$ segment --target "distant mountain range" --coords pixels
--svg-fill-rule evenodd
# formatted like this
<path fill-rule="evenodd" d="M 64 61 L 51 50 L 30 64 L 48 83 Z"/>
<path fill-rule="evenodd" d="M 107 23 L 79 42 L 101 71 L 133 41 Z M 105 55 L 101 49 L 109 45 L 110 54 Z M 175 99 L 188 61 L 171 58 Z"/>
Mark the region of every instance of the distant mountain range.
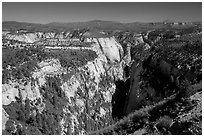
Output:
<path fill-rule="evenodd" d="M 123 23 L 111 21 L 93 20 L 92 21 L 84 22 L 74 22 L 68 23 L 54 22 L 46 24 L 27 23 L 25 22 L 7 21 L 3 21 L 2 24 L 2 29 L 5 30 L 10 30 L 16 31 L 14 30 L 24 29 L 30 31 L 66 31 L 74 29 L 80 29 L 85 28 L 101 30 L 127 30 L 142 31 L 150 29 L 159 28 L 164 28 L 173 27 L 168 24 L 169 23 L 173 21 L 167 21 L 152 23 L 132 22 L 134 23 Z M 167 24 L 164 24 L 164 22 L 167 22 Z"/>

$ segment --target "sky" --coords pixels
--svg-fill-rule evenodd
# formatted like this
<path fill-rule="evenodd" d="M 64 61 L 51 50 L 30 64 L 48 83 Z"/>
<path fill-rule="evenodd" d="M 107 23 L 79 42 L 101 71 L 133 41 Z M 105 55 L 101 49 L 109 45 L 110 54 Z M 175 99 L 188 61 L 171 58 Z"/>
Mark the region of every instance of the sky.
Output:
<path fill-rule="evenodd" d="M 192 3 L 188 2 L 160 2 L 162 3 L 156 2 L 116 2 L 118 3 L 112 2 L 83 2 L 85 3 L 79 2 L 74 3 L 66 2 L 7 2 L 2 2 L 2 21 L 14 21 L 34 23 L 39 23 L 44 24 L 52 22 L 82 22 L 94 20 L 98 20 L 115 21 L 123 23 L 140 22 L 158 22 L 168 20 L 182 22 L 202 21 L 202 2 L 196 2 Z"/>

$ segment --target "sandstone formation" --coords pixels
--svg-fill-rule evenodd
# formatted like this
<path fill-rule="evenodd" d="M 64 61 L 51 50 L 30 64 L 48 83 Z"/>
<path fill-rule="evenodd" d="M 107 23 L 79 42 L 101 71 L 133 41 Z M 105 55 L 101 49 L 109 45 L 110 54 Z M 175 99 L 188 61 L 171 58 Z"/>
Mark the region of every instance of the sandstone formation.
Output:
<path fill-rule="evenodd" d="M 3 56 L 2 111 L 2 128 L 3 134 L 60 134 L 64 135 L 89 134 L 154 134 L 157 132 L 162 134 L 187 133 L 200 133 L 201 108 L 201 99 L 200 99 L 202 87 L 202 73 L 201 64 L 202 56 L 200 52 L 200 45 L 197 34 L 192 34 L 196 40 L 190 43 L 185 35 L 178 38 L 184 43 L 180 45 L 175 45 L 177 38 L 171 31 L 159 30 L 150 30 L 146 32 L 133 32 L 125 31 L 107 32 L 105 31 L 93 32 L 87 29 L 80 29 L 67 32 L 15 32 L 3 31 Z M 198 126 L 194 129 L 196 124 L 194 120 L 197 116 Z M 186 121 L 193 121 L 187 126 Z M 187 127 L 193 130 L 187 132 Z"/>

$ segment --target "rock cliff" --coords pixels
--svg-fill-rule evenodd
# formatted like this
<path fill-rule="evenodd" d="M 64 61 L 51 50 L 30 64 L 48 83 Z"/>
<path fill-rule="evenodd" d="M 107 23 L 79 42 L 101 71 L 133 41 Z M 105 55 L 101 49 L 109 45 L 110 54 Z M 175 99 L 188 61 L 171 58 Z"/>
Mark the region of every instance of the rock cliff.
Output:
<path fill-rule="evenodd" d="M 63 68 L 58 59 L 50 58 L 42 61 L 38 63 L 38 69 L 32 72 L 32 75 L 30 80 L 23 83 L 11 81 L 8 83 L 2 85 L 3 87 L 3 128 L 4 132 L 12 134 L 84 134 L 89 131 L 96 130 L 97 128 L 101 128 L 111 124 L 112 118 L 112 98 L 116 88 L 115 81 L 119 80 L 123 80 L 123 69 L 127 63 L 123 60 L 124 56 L 124 52 L 122 46 L 116 41 L 114 37 L 109 38 L 87 38 L 87 41 L 92 42 L 91 49 L 96 52 L 97 56 L 94 60 L 89 61 L 84 65 L 75 69 L 73 74 L 69 68 Z M 34 40 L 32 36 L 28 41 L 25 36 L 26 42 L 31 42 L 31 39 Z M 22 40 L 19 37 L 18 40 Z"/>

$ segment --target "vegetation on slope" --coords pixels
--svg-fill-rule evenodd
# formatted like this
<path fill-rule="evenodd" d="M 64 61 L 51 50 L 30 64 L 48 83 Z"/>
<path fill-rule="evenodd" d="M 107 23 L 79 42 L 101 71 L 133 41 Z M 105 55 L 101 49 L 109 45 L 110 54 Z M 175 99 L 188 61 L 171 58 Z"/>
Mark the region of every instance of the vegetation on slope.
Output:
<path fill-rule="evenodd" d="M 16 80 L 25 79 L 30 79 L 31 77 L 31 72 L 38 68 L 38 63 L 49 58 L 56 58 L 60 60 L 61 66 L 67 68 L 67 70 L 70 66 L 71 68 L 78 67 L 85 65 L 87 62 L 92 60 L 96 58 L 97 56 L 95 52 L 90 50 L 70 50 L 72 49 L 64 50 L 57 50 L 45 51 L 44 49 L 40 48 L 34 48 L 30 47 L 32 48 L 15 49 L 11 48 L 3 48 L 2 63 L 3 70 L 2 81 L 3 83 L 7 83 L 9 79 L 18 79 Z"/>
<path fill-rule="evenodd" d="M 13 79 L 17 79 L 19 80 L 25 78 L 30 78 L 30 75 L 32 71 L 38 67 L 37 64 L 39 62 L 48 57 L 48 53 L 44 52 L 42 49 L 38 48 L 27 48 L 21 49 L 3 48 L 2 51 L 2 66 L 3 70 L 2 81 L 3 83 L 7 83 L 8 80 Z"/>
<path fill-rule="evenodd" d="M 3 106 L 5 110 L 9 115 L 9 120 L 6 124 L 6 128 L 3 134 L 25 135 L 28 134 L 32 135 L 39 134 L 60 134 L 61 131 L 60 122 L 62 118 L 63 114 L 63 109 L 66 104 L 67 100 L 65 97 L 65 95 L 62 91 L 60 87 L 60 79 L 56 77 L 48 77 L 47 80 L 46 84 L 41 89 L 41 93 L 43 97 L 42 101 L 40 98 L 36 101 L 32 101 L 27 98 L 24 105 L 22 98 L 18 98 L 16 102 L 12 102 L 11 104 Z M 17 127 L 14 126 L 17 125 Z"/>

